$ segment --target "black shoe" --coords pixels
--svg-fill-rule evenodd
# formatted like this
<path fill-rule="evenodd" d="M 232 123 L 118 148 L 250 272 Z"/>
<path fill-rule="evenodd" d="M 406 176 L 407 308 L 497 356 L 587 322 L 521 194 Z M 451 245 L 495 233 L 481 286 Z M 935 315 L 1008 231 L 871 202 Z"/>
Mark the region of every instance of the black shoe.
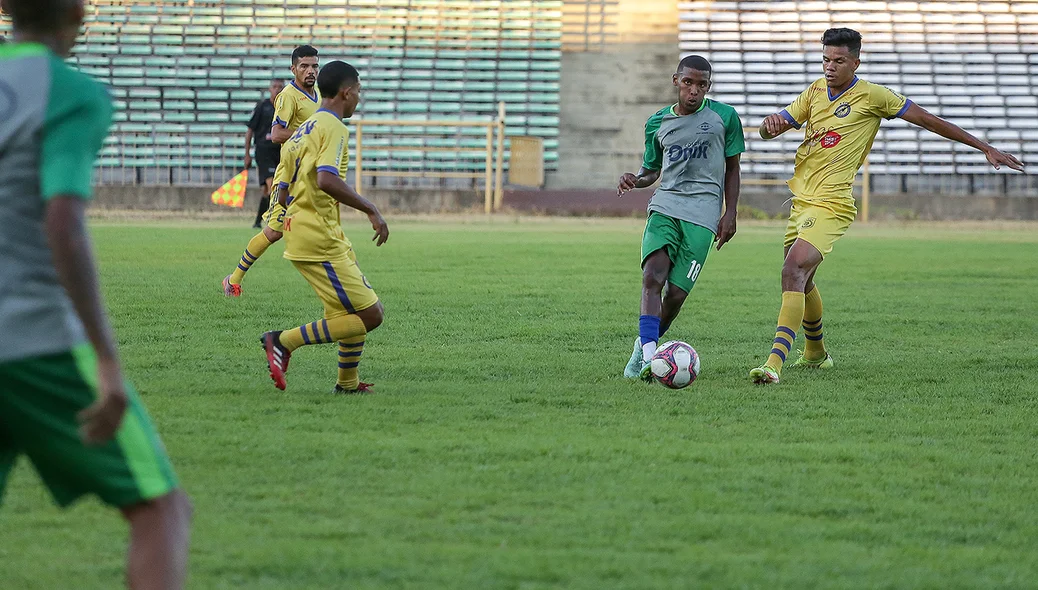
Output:
<path fill-rule="evenodd" d="M 365 394 L 374 393 L 373 384 L 361 382 L 357 389 L 349 390 L 344 388 L 337 384 L 332 391 L 333 394 L 344 394 L 348 395 L 359 394 Z"/>

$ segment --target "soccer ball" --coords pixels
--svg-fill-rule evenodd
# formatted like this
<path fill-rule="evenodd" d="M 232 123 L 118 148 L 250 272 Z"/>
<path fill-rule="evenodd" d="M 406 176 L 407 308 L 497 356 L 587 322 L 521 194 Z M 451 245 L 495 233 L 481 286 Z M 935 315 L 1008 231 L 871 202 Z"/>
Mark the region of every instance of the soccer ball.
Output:
<path fill-rule="evenodd" d="M 671 341 L 663 344 L 658 348 L 651 361 L 651 373 L 661 384 L 672 389 L 680 389 L 688 386 L 696 379 L 700 370 L 700 361 L 698 353 L 689 344 L 679 341 Z"/>

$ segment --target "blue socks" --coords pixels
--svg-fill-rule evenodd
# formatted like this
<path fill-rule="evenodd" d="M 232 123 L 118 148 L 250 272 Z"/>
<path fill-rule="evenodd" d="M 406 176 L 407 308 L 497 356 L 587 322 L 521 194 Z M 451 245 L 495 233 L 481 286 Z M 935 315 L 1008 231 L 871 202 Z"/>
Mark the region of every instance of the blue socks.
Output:
<path fill-rule="evenodd" d="M 660 318 L 655 316 L 647 315 L 642 315 L 639 319 L 639 336 L 643 354 L 643 360 L 646 362 L 650 361 L 656 350 L 660 334 Z"/>

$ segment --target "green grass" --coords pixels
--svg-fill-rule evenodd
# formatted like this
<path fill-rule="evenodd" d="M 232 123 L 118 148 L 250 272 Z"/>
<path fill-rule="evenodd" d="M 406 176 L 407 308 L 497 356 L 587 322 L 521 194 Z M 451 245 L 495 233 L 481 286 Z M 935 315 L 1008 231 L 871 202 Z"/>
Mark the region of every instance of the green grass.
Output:
<path fill-rule="evenodd" d="M 702 378 L 683 392 L 628 382 L 619 377 L 637 331 L 639 222 L 554 220 L 393 221 L 391 242 L 377 250 L 367 242 L 371 230 L 351 220 L 361 266 L 387 306 L 387 322 L 368 339 L 361 376 L 377 384 L 377 396 L 333 397 L 336 352 L 331 346 L 304 348 L 294 358 L 287 393 L 272 388 L 257 341 L 258 333 L 318 319 L 320 303 L 275 245 L 249 274 L 241 300 L 224 300 L 218 286 L 253 232 L 227 223 L 94 224 L 106 294 L 128 368 L 157 424 L 196 510 L 190 587 L 201 589 L 456 588 L 901 587 L 922 588 L 1033 587 L 1038 571 L 1038 480 L 1035 336 L 1038 332 L 1038 235 L 1030 225 L 1001 230 L 952 226 L 853 227 L 820 271 L 827 340 L 838 366 L 829 373 L 787 373 L 777 388 L 757 389 L 745 377 L 770 348 L 778 308 L 781 224 L 745 226 L 732 244 L 710 258 L 671 335 L 694 344 L 703 358 Z M 12 478 L 0 517 L 0 586 L 7 588 L 114 588 L 121 582 L 126 525 L 92 500 L 64 513 L 54 508 L 35 474 L 23 461 Z"/>

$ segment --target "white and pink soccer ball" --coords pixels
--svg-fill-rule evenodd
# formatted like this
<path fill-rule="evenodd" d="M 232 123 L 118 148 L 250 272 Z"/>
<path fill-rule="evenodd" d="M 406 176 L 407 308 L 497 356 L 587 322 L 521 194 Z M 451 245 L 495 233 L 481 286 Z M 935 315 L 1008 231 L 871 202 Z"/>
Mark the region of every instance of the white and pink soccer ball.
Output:
<path fill-rule="evenodd" d="M 686 387 L 696 380 L 700 369 L 700 359 L 698 353 L 689 344 L 679 341 L 670 341 L 662 344 L 657 350 L 651 361 L 651 372 L 657 381 L 666 387 L 673 389 L 680 389 Z"/>

